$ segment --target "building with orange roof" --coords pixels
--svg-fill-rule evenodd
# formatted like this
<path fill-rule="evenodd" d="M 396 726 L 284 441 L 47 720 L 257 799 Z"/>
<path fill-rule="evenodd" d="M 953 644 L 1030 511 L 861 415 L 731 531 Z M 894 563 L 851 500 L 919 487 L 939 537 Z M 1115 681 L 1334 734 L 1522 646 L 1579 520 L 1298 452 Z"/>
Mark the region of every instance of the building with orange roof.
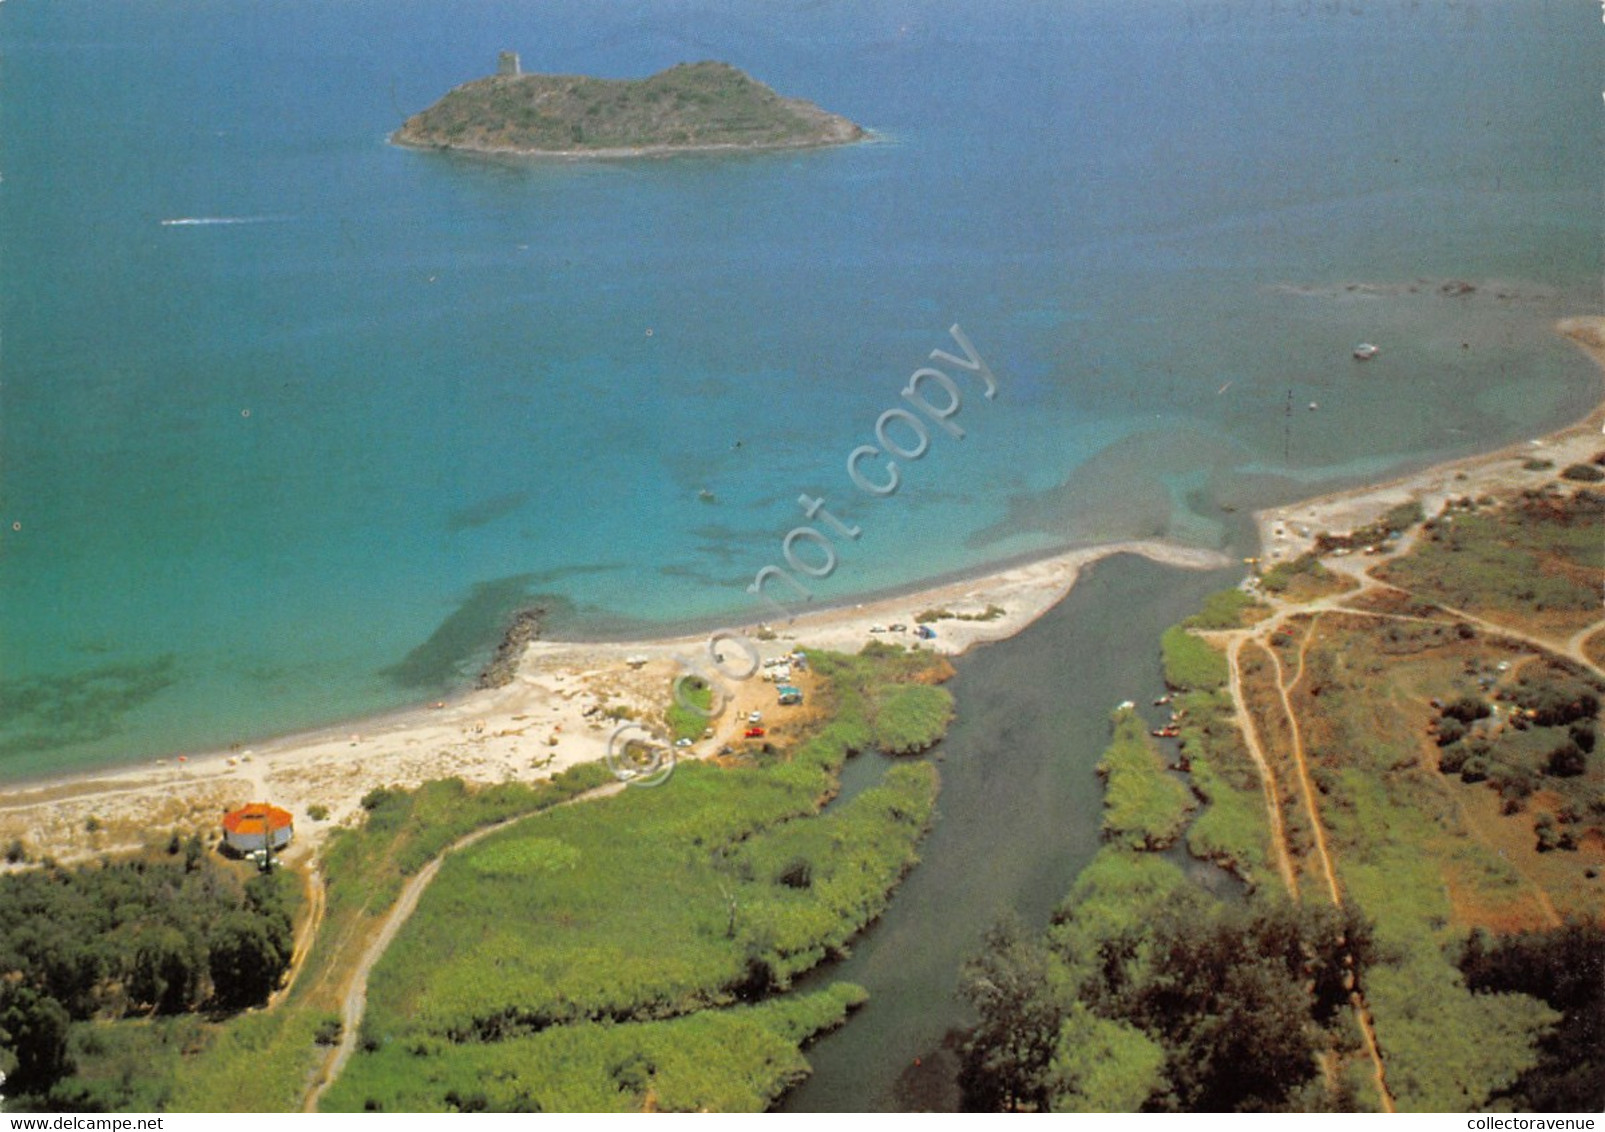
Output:
<path fill-rule="evenodd" d="M 287 811 L 264 802 L 248 804 L 225 814 L 223 819 L 224 841 L 228 847 L 243 854 L 270 849 L 277 850 L 288 845 L 293 837 L 293 815 Z"/>

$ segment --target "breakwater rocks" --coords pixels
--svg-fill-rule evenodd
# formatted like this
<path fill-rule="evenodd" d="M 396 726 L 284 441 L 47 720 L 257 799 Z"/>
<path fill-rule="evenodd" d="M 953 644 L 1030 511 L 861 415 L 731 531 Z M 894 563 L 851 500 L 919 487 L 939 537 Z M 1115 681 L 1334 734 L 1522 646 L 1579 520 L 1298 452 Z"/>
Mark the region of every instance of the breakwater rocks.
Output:
<path fill-rule="evenodd" d="M 504 687 L 512 682 L 520 659 L 527 645 L 539 638 L 542 617 L 546 614 L 545 606 L 517 611 L 489 662 L 476 679 L 476 689 L 490 689 Z"/>

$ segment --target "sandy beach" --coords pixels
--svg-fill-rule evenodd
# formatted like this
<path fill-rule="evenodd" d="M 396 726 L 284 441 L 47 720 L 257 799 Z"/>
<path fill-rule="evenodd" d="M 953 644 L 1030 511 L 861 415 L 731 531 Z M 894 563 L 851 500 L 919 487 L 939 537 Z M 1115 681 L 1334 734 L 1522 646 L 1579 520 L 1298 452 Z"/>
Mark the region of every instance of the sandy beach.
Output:
<path fill-rule="evenodd" d="M 44 781 L 7 790 L 0 804 L 0 845 L 19 839 L 34 857 L 48 854 L 63 862 L 167 840 L 173 830 L 212 834 L 223 811 L 248 801 L 270 801 L 296 814 L 296 837 L 289 859 L 307 857 L 333 827 L 358 819 L 362 796 L 376 787 L 403 786 L 451 776 L 478 783 L 539 779 L 568 766 L 604 757 L 609 737 L 625 717 L 660 726 L 683 657 L 706 663 L 709 634 L 591 644 L 541 639 L 529 645 L 510 685 L 365 721 L 279 738 L 253 747 L 166 758 L 135 766 Z M 977 643 L 1007 638 L 1034 621 L 1068 593 L 1082 568 L 1103 557 L 1130 552 L 1179 566 L 1204 569 L 1230 564 L 1220 553 L 1153 542 L 1133 542 L 1069 551 L 973 578 L 893 597 L 813 612 L 745 636 L 765 659 L 808 648 L 855 651 L 875 639 L 956 655 Z M 807 713 L 777 708 L 774 685 L 757 677 L 724 681 L 734 700 L 719 716 L 714 734 L 681 755 L 703 757 L 734 741 L 751 711 L 763 712 L 771 733 L 783 737 L 786 723 Z M 918 613 L 934 610 L 951 615 L 929 623 L 936 638 L 922 641 L 914 633 Z M 740 673 L 747 664 L 736 646 L 726 645 L 728 671 Z M 792 681 L 809 691 L 809 674 L 800 671 Z M 322 807 L 328 816 L 312 820 L 308 807 Z"/>
<path fill-rule="evenodd" d="M 49 855 L 63 862 L 165 842 L 174 830 L 214 835 L 222 811 L 248 801 L 269 801 L 295 813 L 296 838 L 288 859 L 309 859 L 330 829 L 359 820 L 362 797 L 372 789 L 454 776 L 480 783 L 537 779 L 574 764 L 603 758 L 610 735 L 624 718 L 661 725 L 680 657 L 707 658 L 708 636 L 704 634 L 646 641 L 583 643 L 541 640 L 529 646 L 510 685 L 366 721 L 282 738 L 247 748 L 167 758 L 135 766 L 10 787 L 0 801 L 0 845 L 19 840 L 33 858 Z M 812 647 L 853 652 L 875 639 L 957 655 L 978 643 L 1008 638 L 1033 622 L 1068 593 L 1082 568 L 1103 557 L 1132 552 L 1175 566 L 1204 569 L 1231 564 L 1221 553 L 1154 542 L 1130 542 L 1064 552 L 978 577 L 903 595 L 808 614 L 749 637 L 765 659 Z M 1523 466 L 1536 458 L 1560 467 L 1591 460 L 1604 446 L 1605 403 L 1582 422 L 1524 444 L 1444 464 L 1399 479 L 1261 512 L 1256 516 L 1266 562 L 1297 556 L 1322 532 L 1344 532 L 1370 521 L 1397 503 L 1418 497 L 1430 514 L 1450 498 L 1513 489 L 1546 477 Z M 760 711 L 772 733 L 782 737 L 808 710 L 778 708 L 773 685 L 755 677 L 725 682 L 733 696 L 708 736 L 681 757 L 707 756 L 739 738 L 749 712 Z M 1557 327 L 1605 367 L 1605 317 L 1567 319 Z M 949 614 L 929 622 L 935 639 L 916 638 L 917 615 L 927 610 Z M 740 657 L 727 647 L 730 670 L 741 668 Z M 793 680 L 809 692 L 807 673 Z"/>
<path fill-rule="evenodd" d="M 1490 452 L 1438 464 L 1400 478 L 1355 489 L 1314 497 L 1289 506 L 1266 509 L 1255 514 L 1265 565 L 1297 557 L 1313 547 L 1314 537 L 1322 532 L 1345 533 L 1373 522 L 1390 508 L 1416 498 L 1428 515 L 1437 513 L 1450 498 L 1473 497 L 1541 484 L 1559 470 L 1578 463 L 1588 463 L 1605 448 L 1605 406 L 1604 402 L 1582 420 L 1564 429 Z M 1580 347 L 1605 371 L 1605 317 L 1588 316 L 1564 319 L 1556 325 L 1557 331 Z"/>

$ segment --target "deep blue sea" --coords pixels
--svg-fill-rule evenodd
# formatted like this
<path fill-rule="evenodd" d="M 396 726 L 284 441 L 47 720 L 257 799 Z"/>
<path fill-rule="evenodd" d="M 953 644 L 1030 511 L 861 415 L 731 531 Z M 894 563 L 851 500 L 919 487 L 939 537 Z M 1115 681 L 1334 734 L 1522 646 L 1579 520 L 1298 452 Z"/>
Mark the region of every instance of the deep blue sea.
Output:
<path fill-rule="evenodd" d="M 0 778 L 221 746 L 417 701 L 462 685 L 515 606 L 546 603 L 560 632 L 619 632 L 702 618 L 749 624 L 762 614 L 743 586 L 779 553 L 806 490 L 859 529 L 818 598 L 833 601 L 1068 543 L 1157 535 L 1213 547 L 1225 538 L 1222 507 L 1280 500 L 1535 434 L 1581 415 L 1599 396 L 1598 372 L 1549 328 L 1555 317 L 1600 310 L 1603 28 L 1588 3 L 1455 0 L 1041 0 L 684 2 L 3 0 L 0 15 Z M 490 72 L 500 49 L 519 50 L 526 69 L 626 77 L 713 57 L 870 127 L 871 143 L 812 152 L 602 163 L 484 160 L 398 149 L 385 135 L 452 86 Z M 907 380 L 958 322 L 998 378 L 993 403 L 963 384 L 962 442 L 939 432 L 890 498 L 855 490 L 844 465 Z M 1383 348 L 1363 367 L 1349 353 L 1363 339 Z"/>

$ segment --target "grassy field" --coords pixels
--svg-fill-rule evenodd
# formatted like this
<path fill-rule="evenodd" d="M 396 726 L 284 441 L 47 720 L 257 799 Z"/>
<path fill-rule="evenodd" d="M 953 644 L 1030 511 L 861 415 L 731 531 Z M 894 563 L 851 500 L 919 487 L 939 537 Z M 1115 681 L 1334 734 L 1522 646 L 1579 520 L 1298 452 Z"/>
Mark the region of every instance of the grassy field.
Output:
<path fill-rule="evenodd" d="M 714 693 L 710 684 L 700 678 L 688 677 L 680 685 L 685 703 L 680 702 L 674 698 L 672 686 L 666 717 L 671 740 L 690 739 L 696 740 L 702 737 L 706 728 L 712 725 L 718 717 L 712 710 Z"/>
<path fill-rule="evenodd" d="M 933 813 L 938 779 L 929 763 L 894 765 L 880 783 L 842 804 L 826 806 L 848 752 L 879 742 L 911 692 L 947 694 L 918 681 L 943 674 L 942 662 L 894 649 L 873 649 L 858 657 L 811 656 L 835 705 L 828 724 L 796 747 L 740 766 L 683 763 L 665 784 L 551 812 L 503 831 L 449 859 L 372 975 L 360 1051 L 323 1099 L 326 1110 L 493 1108 L 761 1108 L 806 1068 L 797 1047 L 812 1032 L 839 1023 L 861 992 L 845 987 L 802 998 L 787 994 L 794 977 L 848 948 L 851 938 L 883 911 Z"/>
<path fill-rule="evenodd" d="M 1584 627 L 1599 616 L 1601 585 L 1605 578 L 1605 494 L 1579 489 L 1573 492 L 1531 491 L 1509 504 L 1481 505 L 1468 501 L 1450 507 L 1424 527 L 1423 536 L 1412 553 L 1377 570 L 1379 577 L 1419 595 L 1528 632 L 1565 634 Z"/>
<path fill-rule="evenodd" d="M 1373 921 L 1382 959 L 1367 975 L 1366 990 L 1396 1101 L 1403 1110 L 1460 1110 L 1482 1106 L 1538 1061 L 1538 1041 L 1559 1016 L 1530 996 L 1473 994 L 1455 964 L 1466 933 L 1472 926 L 1545 927 L 1556 921 L 1555 907 L 1597 918 L 1602 904 L 1599 885 L 1587 875 L 1591 862 L 1541 852 L 1535 838 L 1506 838 L 1475 803 L 1487 800 L 1488 789 L 1438 771 L 1439 750 L 1428 729 L 1430 698 L 1448 704 L 1482 686 L 1475 674 L 1509 663 L 1510 651 L 1430 628 L 1402 639 L 1376 619 L 1324 616 L 1306 659 L 1307 677 L 1294 693 L 1340 883 L 1347 899 Z M 1510 833 L 1533 828 L 1533 814 L 1514 809 L 1502 819 Z"/>
<path fill-rule="evenodd" d="M 173 1111 L 296 1111 L 326 1050 L 316 1041 L 320 1025 L 338 1012 L 347 978 L 383 915 L 390 909 L 405 881 L 447 845 L 477 828 L 552 806 L 613 779 L 601 764 L 586 764 L 538 785 L 511 784 L 474 790 L 455 779 L 429 783 L 415 791 L 381 791 L 369 796 L 367 821 L 356 829 L 334 831 L 325 849 L 322 864 L 327 890 L 324 922 L 287 998 L 272 1010 L 245 1014 L 220 1025 L 209 1025 L 184 1043 L 163 1042 L 150 1075 L 172 1079 L 168 1108 Z"/>
<path fill-rule="evenodd" d="M 364 1097 L 369 1111 L 630 1112 L 646 1111 L 719 1112 L 762 1111 L 809 1070 L 800 1048 L 810 1037 L 844 1023 L 851 1009 L 866 999 L 861 987 L 837 983 L 824 991 L 648 1022 L 578 1023 L 498 1041 L 458 1046 L 448 1058 L 394 1045 L 371 1055 L 363 1076 L 387 1083 L 381 1095 Z M 329 1108 L 337 1108 L 352 1097 L 351 1086 L 340 1084 L 331 1092 Z"/>

